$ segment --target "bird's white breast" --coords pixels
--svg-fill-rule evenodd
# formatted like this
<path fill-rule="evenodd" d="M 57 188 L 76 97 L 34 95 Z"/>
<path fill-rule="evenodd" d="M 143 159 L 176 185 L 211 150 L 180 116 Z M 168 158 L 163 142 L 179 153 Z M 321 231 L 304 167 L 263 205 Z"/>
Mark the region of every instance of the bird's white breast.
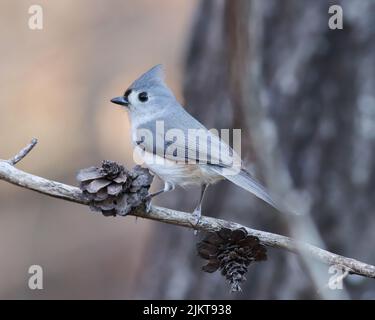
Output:
<path fill-rule="evenodd" d="M 135 151 L 138 157 L 142 159 L 144 163 L 149 169 L 163 180 L 163 181 L 171 183 L 172 185 L 187 186 L 191 185 L 212 184 L 224 178 L 208 168 L 210 166 L 198 164 L 187 164 L 163 158 L 148 152 L 143 151 L 139 148 L 135 147 Z"/>

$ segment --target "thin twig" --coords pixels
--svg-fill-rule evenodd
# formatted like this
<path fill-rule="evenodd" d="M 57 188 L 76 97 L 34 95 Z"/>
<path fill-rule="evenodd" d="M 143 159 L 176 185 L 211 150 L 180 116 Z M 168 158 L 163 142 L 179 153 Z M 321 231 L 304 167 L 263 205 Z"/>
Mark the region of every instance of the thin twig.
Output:
<path fill-rule="evenodd" d="M 9 163 L 14 166 L 15 165 L 19 162 L 34 148 L 38 141 L 36 138 L 33 138 L 30 143 L 17 154 L 12 158 L 8 160 Z"/>
<path fill-rule="evenodd" d="M 195 219 L 191 214 L 162 207 L 152 206 L 150 212 L 146 212 L 141 208 L 130 214 L 139 217 L 154 220 L 166 223 L 204 231 L 216 231 L 224 227 L 232 229 L 245 228 L 249 234 L 258 237 L 262 244 L 271 247 L 286 250 L 297 254 L 302 252 L 328 265 L 339 265 L 345 267 L 351 273 L 371 278 L 375 278 L 375 266 L 364 263 L 360 261 L 335 254 L 307 243 L 301 242 L 285 236 L 249 228 L 240 224 L 224 220 L 208 217 L 202 217 L 197 225 Z M 35 191 L 53 197 L 85 205 L 90 203 L 84 198 L 80 189 L 76 187 L 49 180 L 41 177 L 30 174 L 16 168 L 8 161 L 4 160 L 0 160 L 0 179 L 21 187 Z"/>

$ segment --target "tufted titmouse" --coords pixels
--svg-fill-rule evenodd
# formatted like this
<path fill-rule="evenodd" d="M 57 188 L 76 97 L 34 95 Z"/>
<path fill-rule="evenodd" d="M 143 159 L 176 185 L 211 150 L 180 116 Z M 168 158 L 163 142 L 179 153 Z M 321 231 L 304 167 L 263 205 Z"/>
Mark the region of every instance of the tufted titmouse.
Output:
<path fill-rule="evenodd" d="M 230 148 L 222 139 L 208 130 L 185 110 L 178 102 L 172 92 L 164 82 L 164 73 L 161 65 L 157 65 L 138 78 L 125 92 L 123 96 L 114 98 L 110 101 L 125 107 L 129 111 L 131 126 L 132 141 L 137 152 L 150 170 L 165 182 L 164 189 L 154 193 L 151 197 L 173 189 L 177 186 L 198 185 L 202 187 L 199 201 L 193 213 L 199 221 L 201 214 L 201 204 L 206 190 L 209 185 L 223 179 L 227 179 L 256 196 L 275 208 L 281 210 L 262 185 L 253 178 L 242 166 L 241 160 L 237 153 Z M 197 141 L 197 131 L 200 136 L 205 135 L 203 139 Z"/>

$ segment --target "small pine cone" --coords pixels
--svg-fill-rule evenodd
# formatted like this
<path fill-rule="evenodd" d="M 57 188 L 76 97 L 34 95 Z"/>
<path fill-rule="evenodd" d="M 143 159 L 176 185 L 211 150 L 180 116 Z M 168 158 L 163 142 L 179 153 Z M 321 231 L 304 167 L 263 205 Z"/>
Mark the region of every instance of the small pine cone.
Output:
<path fill-rule="evenodd" d="M 130 172 L 116 162 L 104 160 L 101 167 L 91 167 L 80 170 L 77 175 L 77 179 L 80 183 L 80 187 L 84 195 L 90 202 L 90 208 L 94 211 L 101 211 L 106 216 L 114 216 L 118 215 L 125 216 L 133 209 L 144 204 L 148 191 L 153 179 L 153 177 L 148 170 L 139 166 L 135 166 Z"/>
<path fill-rule="evenodd" d="M 220 270 L 222 275 L 230 282 L 232 292 L 241 290 L 240 284 L 246 280 L 245 275 L 251 263 L 258 261 L 266 260 L 267 258 L 265 246 L 259 243 L 259 238 L 247 234 L 246 229 L 242 228 L 234 230 L 223 228 L 216 232 L 211 232 L 206 235 L 204 239 L 197 244 L 198 254 L 204 259 L 208 260 L 208 263 L 202 267 L 203 271 L 211 273 Z"/>

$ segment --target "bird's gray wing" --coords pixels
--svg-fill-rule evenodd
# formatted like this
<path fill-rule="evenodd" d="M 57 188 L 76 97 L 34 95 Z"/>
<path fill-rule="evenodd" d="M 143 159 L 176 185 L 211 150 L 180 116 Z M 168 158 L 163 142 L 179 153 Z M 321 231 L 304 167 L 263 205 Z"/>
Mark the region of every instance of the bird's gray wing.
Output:
<path fill-rule="evenodd" d="M 207 130 L 203 125 L 191 116 L 181 107 L 165 117 L 160 117 L 142 124 L 138 129 L 144 129 L 149 132 L 154 133 L 152 138 L 140 135 L 137 139 L 137 144 L 144 150 L 151 153 L 156 154 L 161 157 L 179 162 L 192 163 L 204 163 L 226 167 L 232 166 L 235 163 L 241 166 L 241 159 L 227 144 L 216 135 Z M 160 131 L 160 125 L 165 129 Z M 142 134 L 142 130 L 137 131 Z M 159 125 L 159 130 L 156 129 Z"/>

